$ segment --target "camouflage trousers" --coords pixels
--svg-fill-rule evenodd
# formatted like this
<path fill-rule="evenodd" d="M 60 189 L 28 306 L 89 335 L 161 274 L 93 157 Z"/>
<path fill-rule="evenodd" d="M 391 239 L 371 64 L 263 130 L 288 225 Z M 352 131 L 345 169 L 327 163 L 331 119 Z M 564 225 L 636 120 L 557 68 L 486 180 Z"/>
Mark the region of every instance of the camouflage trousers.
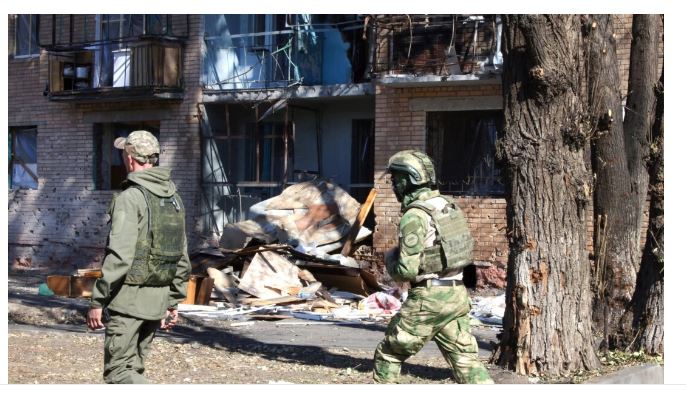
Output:
<path fill-rule="evenodd" d="M 466 288 L 461 286 L 452 286 L 415 287 L 410 290 L 406 301 L 388 326 L 385 336 L 375 351 L 373 376 L 376 383 L 398 383 L 402 363 L 421 350 L 428 341 L 435 340 L 442 354 L 451 366 L 454 378 L 460 383 L 478 383 L 489 384 L 494 383 L 485 367 L 478 359 L 478 348 L 476 340 L 470 332 L 469 317 L 470 304 Z"/>
<path fill-rule="evenodd" d="M 104 361 L 104 382 L 109 383 L 149 383 L 144 375 L 144 359 L 148 352 L 156 330 L 160 325 L 160 320 L 143 320 L 110 311 L 111 318 L 106 325 Z"/>

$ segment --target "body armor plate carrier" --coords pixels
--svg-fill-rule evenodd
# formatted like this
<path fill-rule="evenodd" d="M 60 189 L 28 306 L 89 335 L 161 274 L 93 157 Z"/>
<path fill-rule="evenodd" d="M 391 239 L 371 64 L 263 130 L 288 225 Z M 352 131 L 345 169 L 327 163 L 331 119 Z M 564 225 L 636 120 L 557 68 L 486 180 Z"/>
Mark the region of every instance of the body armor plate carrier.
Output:
<path fill-rule="evenodd" d="M 408 206 L 406 211 L 413 207 L 425 212 L 431 217 L 432 223 L 436 230 L 436 237 L 434 245 L 425 249 L 419 274 L 435 273 L 441 275 L 456 270 L 461 270 L 472 262 L 471 257 L 473 246 L 473 240 L 469 231 L 465 216 L 450 197 L 440 196 L 448 202 L 444 208 L 440 211 L 428 202 L 424 201 L 415 201 Z"/>
<path fill-rule="evenodd" d="M 170 285 L 175 276 L 177 265 L 183 254 L 183 247 L 185 231 L 185 213 L 182 202 L 177 193 L 170 197 L 163 197 L 157 196 L 145 188 L 139 185 L 131 185 L 143 193 L 148 209 L 148 235 L 143 239 L 139 239 L 136 244 L 135 254 L 131 268 L 127 274 L 125 284 L 149 286 L 161 286 Z"/>

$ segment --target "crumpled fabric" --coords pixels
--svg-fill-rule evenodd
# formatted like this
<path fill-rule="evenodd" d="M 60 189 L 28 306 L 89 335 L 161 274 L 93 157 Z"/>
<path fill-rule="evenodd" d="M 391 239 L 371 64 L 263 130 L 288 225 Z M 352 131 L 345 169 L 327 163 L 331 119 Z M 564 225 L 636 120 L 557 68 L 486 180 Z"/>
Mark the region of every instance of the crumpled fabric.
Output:
<path fill-rule="evenodd" d="M 383 292 L 377 292 L 370 295 L 365 299 L 365 307 L 369 309 L 381 309 L 385 314 L 391 313 L 397 311 L 401 308 L 402 304 L 398 299 L 393 296 Z"/>

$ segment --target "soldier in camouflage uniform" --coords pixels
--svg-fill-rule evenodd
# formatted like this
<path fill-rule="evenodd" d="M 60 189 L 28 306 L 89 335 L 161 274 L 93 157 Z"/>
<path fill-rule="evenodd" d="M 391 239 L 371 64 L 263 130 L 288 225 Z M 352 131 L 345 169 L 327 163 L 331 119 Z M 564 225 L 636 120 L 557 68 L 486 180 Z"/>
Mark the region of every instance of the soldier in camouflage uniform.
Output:
<path fill-rule="evenodd" d="M 111 226 L 106 253 L 102 267 L 102 278 L 98 279 L 94 287 L 87 323 L 90 330 L 103 328 L 103 307 L 110 313 L 109 321 L 105 320 L 104 380 L 108 383 L 149 383 L 144 375 L 144 360 L 157 328 L 168 329 L 174 326 L 178 317 L 177 304 L 185 299 L 190 268 L 185 231 L 185 214 L 183 204 L 170 177 L 171 169 L 155 166 L 160 152 L 159 143 L 152 133 L 145 131 L 134 131 L 125 138 L 118 138 L 113 145 L 122 151 L 123 158 L 128 175 L 122 186 L 122 192 L 114 197 L 109 211 Z"/>
<path fill-rule="evenodd" d="M 425 153 L 413 149 L 396 153 L 389 160 L 388 170 L 391 174 L 394 194 L 401 203 L 402 217 L 400 223 L 399 247 L 386 256 L 386 269 L 395 281 L 407 281 L 412 284 L 407 299 L 398 313 L 390 322 L 384 338 L 375 351 L 373 378 L 376 383 L 398 383 L 402 363 L 420 350 L 430 340 L 435 340 L 444 357 L 451 365 L 454 377 L 460 383 L 493 383 L 485 367 L 479 360 L 477 343 L 470 331 L 469 319 L 470 303 L 467 291 L 462 282 L 462 269 L 471 262 L 471 252 L 473 244 L 464 215 L 451 198 L 442 196 L 430 187 L 436 183 L 433 163 Z"/>

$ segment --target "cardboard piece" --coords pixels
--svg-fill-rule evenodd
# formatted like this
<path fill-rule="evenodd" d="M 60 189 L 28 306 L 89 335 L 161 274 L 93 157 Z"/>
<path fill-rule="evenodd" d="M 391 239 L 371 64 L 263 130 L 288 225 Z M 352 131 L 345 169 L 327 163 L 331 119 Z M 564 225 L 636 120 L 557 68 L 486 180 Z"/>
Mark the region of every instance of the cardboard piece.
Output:
<path fill-rule="evenodd" d="M 278 298 L 287 295 L 286 290 L 290 287 L 301 285 L 298 275 L 300 270 L 288 260 L 277 253 L 267 251 L 257 253 L 253 258 L 249 265 L 245 268 L 238 287 L 242 290 L 252 295 L 262 299 Z"/>

